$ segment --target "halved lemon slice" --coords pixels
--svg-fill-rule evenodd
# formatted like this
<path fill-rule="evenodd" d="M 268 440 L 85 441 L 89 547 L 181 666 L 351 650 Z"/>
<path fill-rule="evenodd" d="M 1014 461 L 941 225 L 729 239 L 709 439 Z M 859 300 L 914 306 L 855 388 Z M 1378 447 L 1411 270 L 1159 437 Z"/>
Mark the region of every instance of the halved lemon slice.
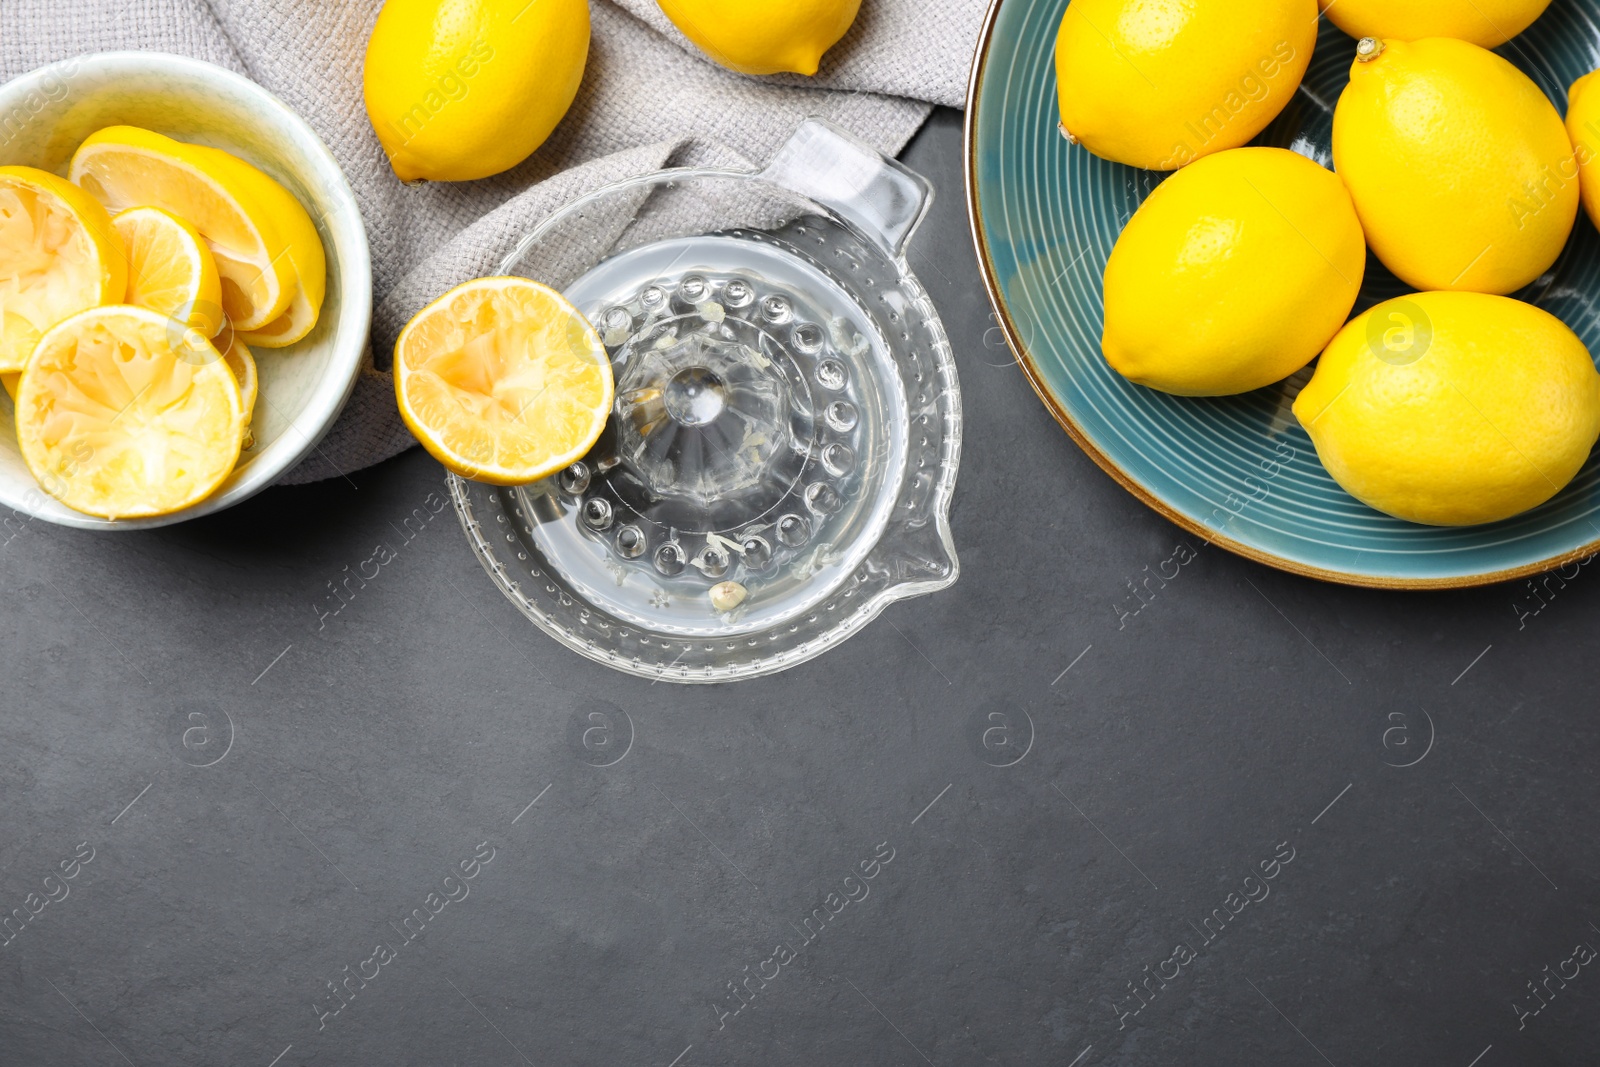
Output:
<path fill-rule="evenodd" d="M 320 304 L 325 268 L 324 252 L 314 226 L 302 205 L 276 181 L 247 162 L 219 149 L 180 142 L 147 130 L 127 126 L 106 128 L 90 136 L 73 155 L 70 177 L 114 212 L 137 206 L 158 206 L 188 221 L 205 239 L 220 271 L 223 310 L 242 333 L 266 327 L 288 311 L 299 284 Z"/>
<path fill-rule="evenodd" d="M 123 247 L 103 206 L 76 186 L 48 172 L 27 167 L 0 167 L 0 373 L 20 371 L 43 333 L 62 320 L 86 308 L 123 301 L 127 281 L 127 262 Z"/>
<path fill-rule="evenodd" d="M 296 289 L 288 309 L 281 315 L 266 326 L 258 330 L 239 333 L 243 339 L 258 347 L 281 348 L 294 344 L 308 335 L 315 326 L 319 318 L 323 294 L 310 292 L 303 281 Z M 324 276 L 319 272 L 318 277 Z"/>
<path fill-rule="evenodd" d="M 266 325 L 253 329 L 238 328 L 241 339 L 247 344 L 259 347 L 280 348 L 294 344 L 310 333 L 317 323 L 325 297 L 326 285 L 326 257 L 325 250 L 310 218 L 298 201 L 283 186 L 273 183 L 273 188 L 264 191 L 265 196 L 277 201 L 275 213 L 290 233 L 290 258 L 294 264 L 297 283 L 286 310 Z"/>
<path fill-rule="evenodd" d="M 396 345 L 394 371 L 400 413 L 415 436 L 436 459 L 462 477 L 504 486 L 538 481 L 574 463 L 589 451 L 603 430 L 612 405 L 614 386 L 609 357 L 598 335 L 582 314 L 554 290 L 522 278 L 487 278 L 462 284 L 423 309 L 404 329 Z"/>
<path fill-rule="evenodd" d="M 235 336 L 227 350 L 223 354 L 225 363 L 233 373 L 240 388 L 246 428 L 241 450 L 247 451 L 255 447 L 252 427 L 254 406 L 258 395 L 258 374 L 256 362 L 249 348 Z"/>
<path fill-rule="evenodd" d="M 247 428 L 253 420 L 253 409 L 258 395 L 259 381 L 256 362 L 250 349 L 233 329 L 230 323 L 225 322 L 223 328 L 212 341 L 212 346 L 222 353 L 224 362 L 233 373 L 241 392 L 241 401 Z M 245 449 L 252 447 L 251 437 L 247 429 Z"/>
<path fill-rule="evenodd" d="M 109 519 L 155 516 L 182 510 L 208 497 L 236 466 L 245 427 L 239 386 L 218 352 L 200 333 L 144 308 L 113 306 L 87 310 L 55 326 L 40 341 L 23 373 L 16 403 L 16 424 L 22 455 L 43 489 L 72 509 Z"/>
<path fill-rule="evenodd" d="M 216 335 L 224 323 L 220 277 L 216 263 L 199 232 L 185 221 L 161 208 L 144 207 L 128 209 L 111 218 L 128 254 L 129 276 L 126 303 L 150 309 L 198 330 L 208 338 Z"/>

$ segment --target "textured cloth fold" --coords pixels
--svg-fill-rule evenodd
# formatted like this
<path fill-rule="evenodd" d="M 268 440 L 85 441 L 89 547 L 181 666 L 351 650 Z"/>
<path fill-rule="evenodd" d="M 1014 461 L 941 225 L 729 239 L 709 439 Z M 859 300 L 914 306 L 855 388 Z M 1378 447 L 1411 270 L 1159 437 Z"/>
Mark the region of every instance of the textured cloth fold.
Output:
<path fill-rule="evenodd" d="M 763 165 L 805 117 L 824 117 L 889 153 L 899 152 L 936 104 L 960 106 L 985 0 L 864 0 L 860 17 L 846 38 L 829 53 L 817 77 L 748 78 L 726 71 L 702 56 L 663 16 L 654 0 L 592 0 L 593 40 L 583 86 L 572 109 L 548 142 L 526 162 L 507 173 L 477 182 L 404 186 L 395 179 L 366 117 L 362 95 L 362 59 L 381 0 L 0 0 L 0 78 L 9 79 L 46 63 L 89 52 L 130 49 L 172 52 L 208 61 L 244 74 L 279 96 L 318 132 L 345 170 L 362 212 L 372 250 L 375 310 L 371 352 L 350 404 L 319 450 L 282 480 L 291 484 L 335 476 L 384 460 L 414 443 L 397 415 L 389 369 L 394 340 L 411 314 L 456 284 L 493 270 L 526 231 L 566 202 L 605 185 L 668 165 Z"/>

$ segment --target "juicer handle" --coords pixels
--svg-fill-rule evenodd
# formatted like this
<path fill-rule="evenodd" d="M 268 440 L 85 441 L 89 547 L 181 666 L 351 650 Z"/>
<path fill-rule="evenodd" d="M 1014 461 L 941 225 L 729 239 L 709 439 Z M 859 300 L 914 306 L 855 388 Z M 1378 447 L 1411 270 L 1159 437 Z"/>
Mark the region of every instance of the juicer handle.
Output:
<path fill-rule="evenodd" d="M 901 258 L 910 239 L 927 213 L 933 197 L 932 185 L 924 178 L 831 123 L 810 118 L 801 125 L 762 173 L 762 177 L 827 207 L 848 220 L 895 259 Z"/>

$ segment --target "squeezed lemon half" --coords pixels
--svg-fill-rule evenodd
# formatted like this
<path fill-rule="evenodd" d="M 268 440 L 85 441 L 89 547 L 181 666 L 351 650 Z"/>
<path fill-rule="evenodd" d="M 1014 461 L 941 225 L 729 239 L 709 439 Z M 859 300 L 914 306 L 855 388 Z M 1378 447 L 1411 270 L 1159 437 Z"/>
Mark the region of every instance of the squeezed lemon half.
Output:
<path fill-rule="evenodd" d="M 504 485 L 524 484 L 550 476 L 586 455 L 602 432 L 613 402 L 614 384 L 609 358 L 598 335 L 580 312 L 556 291 L 521 278 L 487 278 L 460 285 L 422 310 L 405 328 L 396 345 L 394 371 L 399 408 L 405 422 L 424 447 L 452 472 L 470 479 Z"/>
<path fill-rule="evenodd" d="M 128 254 L 129 277 L 125 303 L 150 309 L 199 330 L 205 337 L 215 336 L 222 327 L 221 286 L 217 265 L 199 232 L 183 220 L 160 208 L 142 207 L 123 211 L 111 220 Z"/>
<path fill-rule="evenodd" d="M 20 371 L 42 335 L 53 325 L 82 310 L 124 299 L 128 272 L 125 250 L 103 206 L 77 186 L 45 171 L 27 167 L 0 167 L 0 374 Z"/>
<path fill-rule="evenodd" d="M 147 130 L 127 126 L 106 128 L 88 137 L 75 153 L 70 168 L 71 179 L 114 212 L 141 206 L 157 206 L 189 222 L 205 239 L 220 273 L 223 310 L 239 332 L 270 331 L 270 343 L 290 343 L 311 329 L 325 293 L 326 256 L 312 221 L 301 204 L 275 180 L 239 158 L 221 150 L 181 142 Z M 299 292 L 306 306 L 298 313 L 291 311 Z M 276 321 L 287 314 L 298 314 L 292 326 Z"/>
<path fill-rule="evenodd" d="M 16 403 L 16 424 L 22 455 L 43 489 L 70 508 L 107 519 L 149 517 L 183 510 L 210 495 L 232 471 L 240 452 L 246 422 L 239 385 L 218 352 L 199 332 L 147 309 L 124 305 L 89 309 L 56 325 L 41 339 L 21 377 Z"/>

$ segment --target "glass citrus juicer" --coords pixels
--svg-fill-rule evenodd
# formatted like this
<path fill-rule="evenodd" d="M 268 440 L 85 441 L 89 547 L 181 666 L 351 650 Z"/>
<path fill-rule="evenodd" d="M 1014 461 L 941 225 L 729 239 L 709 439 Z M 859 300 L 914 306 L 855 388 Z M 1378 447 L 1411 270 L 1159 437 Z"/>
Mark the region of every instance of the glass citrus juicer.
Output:
<path fill-rule="evenodd" d="M 612 361 L 617 395 L 606 429 L 587 457 L 546 481 L 506 489 L 450 477 L 451 495 L 476 553 L 495 583 L 541 630 L 589 658 L 630 674 L 681 682 L 717 682 L 766 675 L 810 659 L 844 640 L 895 601 L 945 589 L 959 574 L 947 516 L 959 462 L 961 413 L 956 367 L 939 316 L 906 262 L 905 251 L 931 200 L 931 187 L 919 176 L 825 122 L 808 121 L 762 172 L 678 168 L 624 181 L 575 201 L 526 236 L 500 269 L 561 290 L 597 329 Z"/>

